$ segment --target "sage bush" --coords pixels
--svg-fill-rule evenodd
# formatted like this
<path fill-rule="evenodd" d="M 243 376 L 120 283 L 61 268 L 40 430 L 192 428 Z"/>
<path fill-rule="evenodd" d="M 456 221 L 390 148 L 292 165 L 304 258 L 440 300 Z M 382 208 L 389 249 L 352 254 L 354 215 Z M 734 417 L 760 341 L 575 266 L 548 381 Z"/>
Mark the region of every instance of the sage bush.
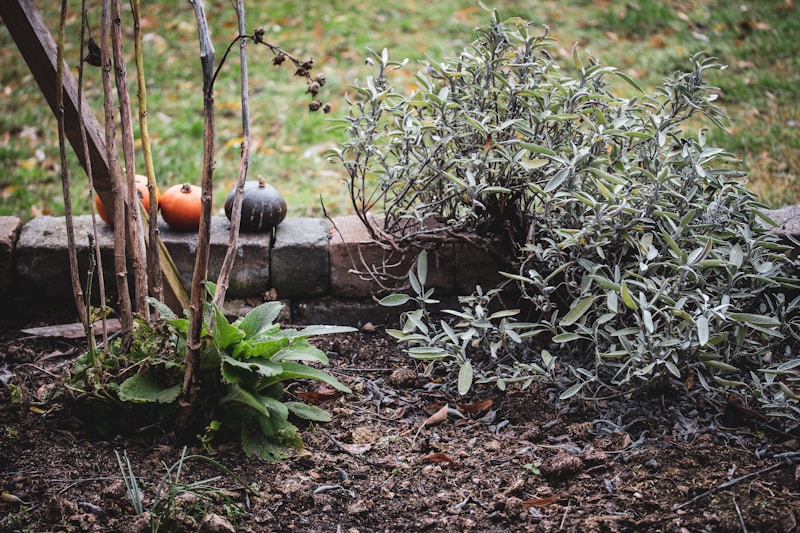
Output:
<path fill-rule="evenodd" d="M 705 81 L 708 70 L 724 68 L 702 53 L 689 57 L 690 70 L 676 73 L 648 95 L 627 74 L 574 51 L 569 76 L 547 51 L 552 38 L 521 18 L 502 20 L 497 12 L 488 10 L 489 24 L 477 30 L 475 41 L 457 57 L 442 61 L 429 60 L 415 78 L 416 88 L 405 95 L 391 84 L 392 72 L 408 64 L 390 60 L 387 51 L 370 56 L 377 73 L 355 86 L 349 100 L 352 109 L 343 126 L 349 137 L 332 156 L 345 167 L 354 208 L 374 238 L 411 253 L 459 238 L 480 243 L 506 266 L 505 277 L 516 284 L 530 317 L 528 336 L 519 329 L 513 341 L 556 349 L 559 364 L 569 369 L 569 379 L 561 378 L 562 398 L 631 393 L 642 388 L 679 384 L 682 389 L 699 386 L 713 392 L 736 392 L 768 413 L 800 419 L 798 337 L 797 262 L 792 255 L 794 246 L 769 231 L 774 225 L 751 192 L 734 156 L 706 143 L 707 126 L 724 128 L 726 115 L 716 102 L 720 92 Z M 404 334 L 420 345 L 415 326 L 405 321 Z M 546 367 L 554 368 L 549 351 Z"/>

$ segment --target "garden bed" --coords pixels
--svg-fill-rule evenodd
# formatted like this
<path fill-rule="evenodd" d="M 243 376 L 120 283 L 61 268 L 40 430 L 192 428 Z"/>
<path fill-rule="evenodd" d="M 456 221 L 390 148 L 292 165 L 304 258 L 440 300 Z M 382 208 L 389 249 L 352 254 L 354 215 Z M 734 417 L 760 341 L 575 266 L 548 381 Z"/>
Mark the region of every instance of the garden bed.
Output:
<path fill-rule="evenodd" d="M 302 428 L 306 451 L 277 464 L 244 457 L 236 443 L 215 442 L 213 452 L 203 452 L 192 435 L 175 435 L 168 426 L 131 427 L 129 432 L 103 441 L 89 437 L 95 431 L 75 416 L 68 402 L 53 399 L 64 374 L 83 349 L 81 341 L 25 336 L 19 328 L 63 321 L 67 316 L 5 320 L 0 329 L 0 378 L 0 416 L 4 432 L 0 444 L 0 470 L 4 493 L 0 529 L 11 531 L 150 531 L 146 515 L 136 517 L 114 452 L 127 455 L 144 495 L 145 510 L 154 504 L 154 489 L 188 444 L 188 453 L 212 458 L 254 486 L 256 494 L 246 493 L 232 477 L 222 475 L 207 501 L 185 494 L 177 496 L 172 531 L 196 531 L 204 515 L 215 514 L 220 520 L 207 519 L 202 531 L 347 531 L 421 530 L 438 531 L 578 531 L 705 530 L 796 531 L 800 496 L 797 437 L 783 434 L 731 403 L 699 393 L 605 400 L 594 404 L 558 404 L 558 393 L 544 384 L 500 393 L 495 387 L 475 387 L 468 397 L 459 397 L 445 382 L 422 377 L 415 365 L 379 327 L 314 341 L 331 357 L 331 372 L 354 391 L 324 404 L 334 417 L 332 423 Z M 221 474 L 206 462 L 187 460 L 180 479 L 187 484 Z M 297 382 L 287 388 L 287 395 L 308 399 L 324 398 L 327 393 Z M 444 420 L 435 423 L 443 405 L 451 408 Z"/>

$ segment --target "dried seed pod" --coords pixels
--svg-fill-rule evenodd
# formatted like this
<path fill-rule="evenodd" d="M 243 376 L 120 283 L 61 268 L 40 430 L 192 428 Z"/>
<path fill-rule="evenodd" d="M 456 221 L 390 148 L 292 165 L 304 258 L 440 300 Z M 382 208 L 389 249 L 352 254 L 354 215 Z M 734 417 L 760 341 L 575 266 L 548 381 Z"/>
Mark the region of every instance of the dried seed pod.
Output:
<path fill-rule="evenodd" d="M 307 77 L 308 75 L 308 71 L 302 67 L 301 67 L 297 69 L 294 75 L 298 77 Z"/>
<path fill-rule="evenodd" d="M 264 43 L 264 42 L 263 38 L 265 34 L 265 30 L 262 28 L 256 28 L 254 32 L 253 38 L 255 43 Z"/>
<path fill-rule="evenodd" d="M 309 83 L 307 91 L 308 92 L 313 96 L 316 96 L 319 92 L 320 88 L 320 84 L 319 83 L 314 81 L 314 82 Z"/>
<path fill-rule="evenodd" d="M 279 66 L 284 63 L 287 58 L 285 54 L 286 53 L 280 52 L 273 58 L 272 63 L 275 66 Z"/>
<path fill-rule="evenodd" d="M 325 114 L 329 114 L 332 109 L 332 104 L 328 102 L 329 103 L 325 103 L 322 109 Z"/>
<path fill-rule="evenodd" d="M 305 69 L 307 72 L 312 70 L 313 68 L 314 62 L 313 58 L 309 58 L 308 60 L 304 62 L 301 66 L 301 68 Z"/>
<path fill-rule="evenodd" d="M 84 61 L 93 66 L 97 67 L 101 66 L 102 62 L 101 57 L 101 49 L 94 40 L 90 37 L 88 41 L 88 53 L 84 60 Z"/>
<path fill-rule="evenodd" d="M 311 112 L 315 112 L 322 108 L 322 102 L 321 102 L 317 100 L 312 100 L 308 105 L 309 109 Z"/>
<path fill-rule="evenodd" d="M 315 82 L 319 84 L 320 88 L 321 87 L 325 85 L 327 80 L 325 74 L 321 73 L 319 74 L 318 74 L 313 78 Z"/>

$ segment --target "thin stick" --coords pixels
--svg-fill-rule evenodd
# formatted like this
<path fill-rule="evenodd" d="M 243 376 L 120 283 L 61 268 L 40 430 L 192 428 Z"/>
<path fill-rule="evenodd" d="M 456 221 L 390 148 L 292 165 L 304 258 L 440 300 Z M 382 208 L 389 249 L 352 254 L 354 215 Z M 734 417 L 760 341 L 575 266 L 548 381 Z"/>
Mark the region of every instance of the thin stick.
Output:
<path fill-rule="evenodd" d="M 64 67 L 63 54 L 63 46 L 67 4 L 66 0 L 62 0 L 57 50 L 57 112 L 58 132 L 62 186 L 64 199 L 65 213 L 70 271 L 70 276 L 77 313 L 83 325 L 87 338 L 90 334 L 89 322 L 84 304 L 84 299 L 78 271 L 77 254 L 75 243 L 69 180 L 69 173 L 66 156 L 63 90 L 63 71 Z"/>
<path fill-rule="evenodd" d="M 229 242 L 217 282 L 214 303 L 218 308 L 222 309 L 229 283 L 230 275 L 237 255 L 243 195 L 249 164 L 251 137 L 250 126 L 249 101 L 249 86 L 247 52 L 247 42 L 248 38 L 245 34 L 245 13 L 243 0 L 237 0 L 236 11 L 237 15 L 240 47 L 240 80 L 242 128 L 242 144 L 240 165 L 231 212 L 231 222 Z"/>
<path fill-rule="evenodd" d="M 140 215 L 138 192 L 135 181 L 134 136 L 132 123 L 130 98 L 126 67 L 122 45 L 121 18 L 119 0 L 112 0 L 111 5 L 112 31 L 112 40 L 115 76 L 120 112 L 121 136 L 126 176 L 128 200 L 127 224 L 126 224 L 131 261 L 134 274 L 134 309 L 149 320 L 149 309 L 147 303 L 147 277 L 145 263 L 145 245 L 142 221 Z"/>
<path fill-rule="evenodd" d="M 731 499 L 733 499 L 734 506 L 742 528 L 742 532 L 744 533 L 748 533 L 748 530 L 744 521 L 742 513 L 737 501 L 736 500 L 735 496 Z"/>
<path fill-rule="evenodd" d="M 126 211 L 125 185 L 120 174 L 116 144 L 115 133 L 114 101 L 110 72 L 112 68 L 108 50 L 111 44 L 111 14 L 110 0 L 103 0 L 101 14 L 101 57 L 105 121 L 105 135 L 107 155 L 114 199 L 114 257 L 122 341 L 123 345 L 128 346 L 132 338 L 132 329 L 133 321 L 127 276 L 125 215 Z"/>
<path fill-rule="evenodd" d="M 190 300 L 190 319 L 186 351 L 184 380 L 182 390 L 184 401 L 188 401 L 191 387 L 196 382 L 199 369 L 200 340 L 206 297 L 206 285 L 210 246 L 210 228 L 213 185 L 215 136 L 215 117 L 213 87 L 215 52 L 210 36 L 203 0 L 190 0 L 194 9 L 198 32 L 203 79 L 204 145 L 202 179 L 201 210 L 196 258 L 192 282 Z"/>
<path fill-rule="evenodd" d="M 779 462 L 755 472 L 750 473 L 728 481 L 718 486 L 699 494 L 687 501 L 674 508 L 674 510 L 679 510 L 690 505 L 715 493 L 762 474 L 776 470 L 787 465 L 785 462 Z"/>
<path fill-rule="evenodd" d="M 144 71 L 139 0 L 131 0 L 134 32 L 135 60 L 136 64 L 139 108 L 140 133 L 145 170 L 148 180 L 148 188 L 150 200 L 148 251 L 146 255 L 149 287 L 153 297 L 162 302 L 164 301 L 162 275 L 159 256 L 157 206 L 155 202 L 157 185 L 155 178 L 147 117 L 147 91 Z"/>
<path fill-rule="evenodd" d="M 81 124 L 80 131 L 80 136 L 86 163 L 85 168 L 89 185 L 89 201 L 92 224 L 92 232 L 91 251 L 94 255 L 95 267 L 98 273 L 98 284 L 102 326 L 103 346 L 107 346 L 108 342 L 106 294 L 102 256 L 98 237 L 97 220 L 95 209 L 94 187 L 92 162 L 90 156 L 85 124 Z M 83 101 L 84 46 L 85 38 L 85 32 L 88 22 L 86 15 L 86 0 L 82 0 L 81 5 L 82 21 L 80 35 L 80 59 L 78 67 L 78 82 L 77 113 L 79 117 L 83 117 L 82 105 Z M 88 340 L 89 344 L 89 349 L 97 371 L 101 370 L 100 362 L 95 353 L 95 336 L 90 332 Z M 87 301 L 85 305 L 90 306 L 92 301 Z"/>

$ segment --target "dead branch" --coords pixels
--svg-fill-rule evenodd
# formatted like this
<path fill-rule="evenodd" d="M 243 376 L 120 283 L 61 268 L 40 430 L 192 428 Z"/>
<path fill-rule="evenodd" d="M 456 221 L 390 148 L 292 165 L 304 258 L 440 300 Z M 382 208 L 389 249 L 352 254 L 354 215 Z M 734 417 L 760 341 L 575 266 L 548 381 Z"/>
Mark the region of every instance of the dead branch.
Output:
<path fill-rule="evenodd" d="M 237 253 L 244 188 L 249 165 L 251 135 L 250 130 L 249 97 L 249 88 L 247 50 L 247 42 L 245 22 L 245 14 L 243 0 L 237 0 L 236 9 L 238 24 L 240 51 L 240 83 L 241 91 L 242 141 L 240 165 L 231 212 L 231 222 L 229 242 L 225 257 L 218 277 L 214 299 L 214 304 L 221 309 L 224 303 L 231 273 Z"/>
<path fill-rule="evenodd" d="M 214 155 L 215 137 L 215 117 L 213 87 L 215 52 L 206 17 L 203 0 L 191 0 L 197 22 L 203 80 L 204 143 L 202 179 L 201 214 L 198 235 L 198 244 L 190 297 L 190 321 L 188 334 L 185 372 L 182 392 L 184 400 L 188 399 L 191 387 L 196 381 L 199 370 L 200 336 L 202 328 L 206 295 L 206 286 L 210 244 L 211 205 L 213 192 Z"/>
<path fill-rule="evenodd" d="M 132 337 L 132 313 L 127 276 L 126 251 L 126 219 L 126 186 L 120 174 L 116 145 L 115 132 L 114 101 L 111 79 L 111 59 L 108 52 L 111 44 L 111 0 L 103 0 L 101 14 L 101 57 L 105 120 L 105 140 L 114 201 L 114 236 L 115 242 L 114 253 L 119 312 L 121 323 L 121 333 L 123 345 L 127 346 L 130 342 Z"/>
<path fill-rule="evenodd" d="M 140 133 L 145 171 L 148 181 L 148 189 L 151 200 L 149 216 L 146 260 L 148 276 L 148 285 L 152 296 L 163 303 L 164 300 L 162 274 L 162 270 L 160 266 L 160 253 L 158 239 L 158 210 L 155 202 L 157 185 L 155 178 L 147 117 L 147 91 L 144 71 L 140 14 L 140 0 L 131 0 L 134 32 L 134 43 L 138 93 Z"/>
<path fill-rule="evenodd" d="M 147 303 L 147 276 L 145 266 L 145 243 L 142 222 L 140 216 L 138 193 L 135 180 L 134 138 L 131 114 L 130 98 L 126 67 L 122 45 L 121 18 L 119 0 L 111 0 L 111 14 L 112 26 L 111 31 L 115 78 L 119 103 L 122 145 L 126 176 L 128 199 L 127 222 L 126 226 L 130 246 L 129 250 L 134 276 L 134 309 L 148 319 L 149 315 L 149 309 Z"/>
<path fill-rule="evenodd" d="M 59 147 L 62 185 L 64 200 L 70 271 L 70 276 L 77 313 L 84 326 L 87 338 L 91 337 L 89 322 L 84 302 L 83 291 L 81 287 L 77 261 L 77 253 L 75 242 L 69 179 L 69 172 L 66 157 L 66 150 L 63 93 L 63 75 L 64 67 L 63 52 L 64 32 L 67 6 L 66 0 L 62 0 L 57 50 L 57 114 Z"/>
<path fill-rule="evenodd" d="M 94 258 L 93 265 L 99 274 L 97 277 L 98 283 L 102 337 L 102 346 L 108 346 L 108 333 L 105 283 L 102 256 L 98 240 L 97 219 L 95 212 L 93 173 L 85 124 L 81 123 L 80 134 L 84 160 L 87 162 L 85 169 L 89 186 L 89 202 L 92 224 L 92 232 L 90 242 L 90 251 Z M 83 91 L 84 53 L 85 31 L 88 25 L 86 14 L 85 0 L 81 1 L 81 10 L 83 21 L 81 25 L 79 56 L 81 60 L 78 65 L 78 79 L 77 83 L 78 89 L 77 108 L 78 116 L 82 117 Z M 94 353 L 95 343 L 94 336 L 90 331 L 88 338 L 90 353 Z M 101 367 L 99 359 L 95 358 L 95 365 L 98 372 Z M 86 303 L 87 307 L 91 305 L 91 300 Z M 91 288 L 91 283 L 86 285 Z"/>

